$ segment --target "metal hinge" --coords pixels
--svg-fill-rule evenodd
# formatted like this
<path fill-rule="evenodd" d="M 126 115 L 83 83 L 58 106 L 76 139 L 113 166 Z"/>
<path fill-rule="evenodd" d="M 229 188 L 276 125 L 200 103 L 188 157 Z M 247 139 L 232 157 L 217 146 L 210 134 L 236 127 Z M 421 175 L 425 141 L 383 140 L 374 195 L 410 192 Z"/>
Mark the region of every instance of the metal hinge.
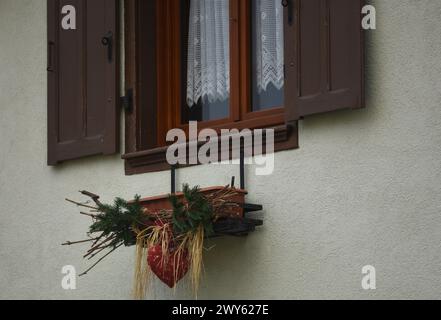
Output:
<path fill-rule="evenodd" d="M 132 112 L 133 108 L 133 89 L 127 89 L 126 93 L 127 94 L 119 99 L 121 99 L 121 103 L 122 109 L 123 107 L 126 112 Z"/>

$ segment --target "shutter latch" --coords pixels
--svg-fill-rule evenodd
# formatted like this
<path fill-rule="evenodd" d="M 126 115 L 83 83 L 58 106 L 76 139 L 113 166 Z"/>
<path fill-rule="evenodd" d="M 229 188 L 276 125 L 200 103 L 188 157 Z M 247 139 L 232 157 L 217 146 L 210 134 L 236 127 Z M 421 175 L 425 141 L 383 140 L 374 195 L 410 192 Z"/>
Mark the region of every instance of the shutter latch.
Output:
<path fill-rule="evenodd" d="M 128 89 L 127 88 L 126 95 L 120 98 L 121 99 L 121 103 L 122 109 L 123 107 L 125 111 L 130 113 L 133 109 L 133 89 Z"/>
<path fill-rule="evenodd" d="M 282 3 L 281 3 L 284 8 L 287 8 L 288 12 L 288 25 L 291 26 L 293 25 L 293 19 L 294 21 L 293 14 L 293 5 L 292 0 L 282 0 Z"/>
<path fill-rule="evenodd" d="M 110 30 L 102 39 L 101 41 L 103 46 L 107 47 L 107 54 L 108 62 L 111 63 L 112 63 L 113 45 L 113 34 Z"/>

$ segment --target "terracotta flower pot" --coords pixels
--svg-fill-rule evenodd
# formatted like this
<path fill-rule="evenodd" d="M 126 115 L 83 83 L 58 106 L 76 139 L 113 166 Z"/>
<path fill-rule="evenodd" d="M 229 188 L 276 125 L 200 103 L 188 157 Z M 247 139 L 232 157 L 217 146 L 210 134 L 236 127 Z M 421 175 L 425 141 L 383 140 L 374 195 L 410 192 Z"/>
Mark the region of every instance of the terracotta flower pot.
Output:
<path fill-rule="evenodd" d="M 143 207 L 149 210 L 149 212 L 155 213 L 165 209 L 166 210 L 172 209 L 172 205 L 169 201 L 169 194 L 166 194 L 158 196 L 150 197 L 141 199 L 140 202 Z M 228 218 L 243 218 L 244 214 L 244 209 L 240 206 L 231 208 L 230 212 L 226 213 Z M 237 195 L 232 198 L 231 201 L 241 204 L 245 204 L 245 196 L 247 195 L 247 191 L 237 189 Z M 217 187 L 212 187 L 201 189 L 201 192 L 206 195 L 216 193 L 226 188 L 221 186 L 215 186 Z M 181 199 L 183 198 L 183 192 L 179 192 L 175 194 Z"/>

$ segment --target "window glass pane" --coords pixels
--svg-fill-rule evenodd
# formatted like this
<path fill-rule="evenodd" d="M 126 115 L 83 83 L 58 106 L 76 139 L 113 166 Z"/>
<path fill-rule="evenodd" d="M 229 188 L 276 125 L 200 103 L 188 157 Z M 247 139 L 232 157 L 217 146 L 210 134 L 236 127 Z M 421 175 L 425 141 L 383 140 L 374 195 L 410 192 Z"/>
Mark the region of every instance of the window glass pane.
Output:
<path fill-rule="evenodd" d="M 200 121 L 215 120 L 229 117 L 230 77 L 229 14 L 229 0 L 182 0 L 183 19 L 182 24 L 182 71 L 182 116 L 183 123 L 193 120 Z"/>
<path fill-rule="evenodd" d="M 252 6 L 251 10 L 252 14 L 252 99 L 252 111 L 259 111 L 283 106 L 284 100 L 284 66 L 283 13 L 283 8 L 280 0 L 251 0 Z"/>

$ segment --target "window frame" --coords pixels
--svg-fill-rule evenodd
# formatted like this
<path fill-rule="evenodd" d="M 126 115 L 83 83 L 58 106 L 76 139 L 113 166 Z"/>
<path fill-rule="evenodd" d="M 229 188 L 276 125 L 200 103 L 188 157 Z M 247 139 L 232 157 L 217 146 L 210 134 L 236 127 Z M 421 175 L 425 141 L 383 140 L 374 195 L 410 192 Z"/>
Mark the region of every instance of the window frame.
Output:
<path fill-rule="evenodd" d="M 125 86 L 133 90 L 133 102 L 132 111 L 126 114 L 125 142 L 126 152 L 122 157 L 125 161 L 125 170 L 127 175 L 166 170 L 171 167 L 166 160 L 167 147 L 164 141 L 168 130 L 178 127 L 188 131 L 188 125 L 181 125 L 181 98 L 179 93 L 181 80 L 180 67 L 181 60 L 180 43 L 180 20 L 175 18 L 181 15 L 179 0 L 161 0 L 159 5 L 155 5 L 155 1 L 125 0 Z M 230 31 L 232 83 L 230 88 L 239 88 L 231 91 L 230 121 L 218 120 L 197 123 L 200 130 L 209 127 L 216 130 L 225 129 L 247 129 L 275 128 L 275 152 L 279 151 L 298 148 L 298 132 L 297 123 L 285 124 L 285 107 L 268 110 L 251 112 L 251 106 L 251 49 L 250 0 L 230 0 L 231 27 Z M 147 32 L 153 27 L 164 32 L 154 34 Z M 156 43 L 155 50 L 145 44 L 149 41 Z"/>

